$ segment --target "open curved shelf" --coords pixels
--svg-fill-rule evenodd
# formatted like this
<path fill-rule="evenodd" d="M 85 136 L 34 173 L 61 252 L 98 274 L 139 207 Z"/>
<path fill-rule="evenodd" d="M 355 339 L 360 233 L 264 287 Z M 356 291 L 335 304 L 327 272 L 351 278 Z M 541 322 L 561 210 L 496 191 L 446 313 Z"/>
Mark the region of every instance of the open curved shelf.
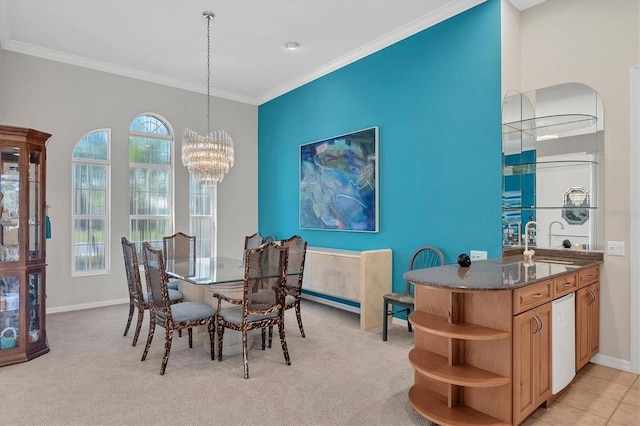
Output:
<path fill-rule="evenodd" d="M 409 400 L 415 410 L 431 421 L 436 423 L 456 426 L 475 425 L 508 425 L 498 419 L 466 406 L 456 406 L 452 408 L 448 407 L 446 397 L 414 384 L 409 391 Z"/>
<path fill-rule="evenodd" d="M 410 362 L 416 371 L 423 375 L 438 381 L 461 386 L 470 387 L 495 387 L 505 385 L 510 383 L 510 378 L 501 376 L 496 374 L 467 364 L 453 365 L 449 365 L 447 358 L 431 352 L 421 349 L 415 348 L 410 351 L 409 356 Z"/>
<path fill-rule="evenodd" d="M 490 328 L 467 323 L 449 323 L 447 318 L 420 311 L 414 311 L 409 316 L 409 320 L 416 329 L 432 334 L 449 338 L 453 338 L 467 340 L 497 340 L 510 338 L 510 332 Z"/>

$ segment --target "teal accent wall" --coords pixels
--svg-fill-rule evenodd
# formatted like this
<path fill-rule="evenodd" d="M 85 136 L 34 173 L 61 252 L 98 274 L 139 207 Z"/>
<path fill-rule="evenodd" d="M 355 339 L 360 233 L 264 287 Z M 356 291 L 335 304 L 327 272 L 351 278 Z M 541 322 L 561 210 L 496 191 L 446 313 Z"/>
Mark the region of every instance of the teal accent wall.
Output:
<path fill-rule="evenodd" d="M 490 257 L 501 257 L 501 113 L 500 0 L 490 0 L 467 11 L 261 105 L 258 110 L 259 230 L 263 235 L 274 234 L 280 239 L 298 234 L 312 246 L 359 250 L 389 248 L 393 250 L 394 290 L 404 288 L 403 274 L 407 269 L 411 254 L 421 245 L 436 245 L 444 251 L 448 263 L 455 262 L 459 254 L 471 250 L 487 250 Z M 367 233 L 334 231 L 300 230 L 298 218 L 299 145 L 373 126 L 379 126 L 379 233 Z"/>

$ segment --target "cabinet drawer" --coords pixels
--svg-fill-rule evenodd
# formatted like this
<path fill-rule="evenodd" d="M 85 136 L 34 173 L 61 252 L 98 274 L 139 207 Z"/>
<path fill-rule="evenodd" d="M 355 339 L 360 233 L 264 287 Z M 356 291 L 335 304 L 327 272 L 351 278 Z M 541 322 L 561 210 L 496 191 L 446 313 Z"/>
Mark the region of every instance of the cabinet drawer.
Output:
<path fill-rule="evenodd" d="M 595 266 L 578 272 L 578 280 L 579 289 L 593 283 L 599 281 L 600 274 L 599 270 L 600 268 L 599 266 Z"/>
<path fill-rule="evenodd" d="M 514 303 L 513 308 L 514 314 L 520 313 L 550 301 L 553 299 L 553 279 L 536 284 L 514 290 Z"/>
<path fill-rule="evenodd" d="M 553 279 L 554 289 L 554 298 L 560 297 L 572 292 L 576 291 L 578 288 L 578 279 L 577 274 L 569 274 Z"/>

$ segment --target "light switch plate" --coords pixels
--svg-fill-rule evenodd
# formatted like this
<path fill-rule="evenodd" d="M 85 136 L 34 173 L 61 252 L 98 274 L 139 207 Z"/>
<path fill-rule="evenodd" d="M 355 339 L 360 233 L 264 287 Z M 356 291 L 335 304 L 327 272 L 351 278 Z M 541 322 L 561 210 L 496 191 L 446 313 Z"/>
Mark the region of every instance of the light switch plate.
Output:
<path fill-rule="evenodd" d="M 487 251 L 470 250 L 470 257 L 471 261 L 482 260 L 487 259 Z"/>
<path fill-rule="evenodd" d="M 609 255 L 620 256 L 624 256 L 625 254 L 625 244 L 624 242 L 616 241 L 608 241 L 607 244 L 607 254 Z"/>

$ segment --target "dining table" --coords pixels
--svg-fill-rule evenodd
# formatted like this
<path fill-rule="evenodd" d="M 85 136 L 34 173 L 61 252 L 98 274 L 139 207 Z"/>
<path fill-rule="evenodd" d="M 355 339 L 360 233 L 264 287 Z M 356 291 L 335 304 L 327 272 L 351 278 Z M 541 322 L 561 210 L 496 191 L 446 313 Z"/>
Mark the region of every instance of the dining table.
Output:
<path fill-rule="evenodd" d="M 244 282 L 244 264 L 243 259 L 217 256 L 213 257 L 199 257 L 195 259 L 183 260 L 166 259 L 165 272 L 169 278 L 177 279 L 179 283 L 179 289 L 184 295 L 184 301 L 206 303 L 217 309 L 219 300 L 214 295 L 219 293 L 231 298 L 242 299 Z M 242 332 L 228 329 L 224 331 L 223 348 L 223 355 L 229 355 L 242 353 Z M 210 347 L 204 330 L 197 329 L 194 333 L 194 342 L 202 341 L 202 345 L 205 350 L 210 351 Z M 239 307 L 222 300 L 221 310 Z M 253 335 L 249 333 L 247 345 L 251 347 L 253 340 Z M 289 270 L 287 275 L 298 275 L 301 271 Z"/>

